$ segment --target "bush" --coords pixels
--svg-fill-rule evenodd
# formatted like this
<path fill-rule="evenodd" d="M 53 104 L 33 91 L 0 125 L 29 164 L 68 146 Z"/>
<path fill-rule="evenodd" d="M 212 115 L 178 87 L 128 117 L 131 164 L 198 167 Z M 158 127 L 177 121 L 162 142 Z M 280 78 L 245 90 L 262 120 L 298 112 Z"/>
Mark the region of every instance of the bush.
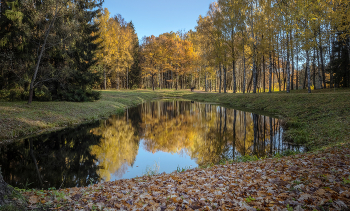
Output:
<path fill-rule="evenodd" d="M 0 99 L 7 100 L 9 100 L 10 91 L 8 90 L 0 90 Z"/>
<path fill-rule="evenodd" d="M 89 99 L 89 101 L 92 101 L 101 99 L 101 92 L 89 90 L 89 91 L 86 92 L 87 95 Z"/>
<path fill-rule="evenodd" d="M 28 100 L 29 94 L 29 92 L 28 91 L 24 91 L 24 89 L 20 88 L 16 88 L 18 89 L 4 90 L 0 90 L 0 99 L 7 101 L 15 101 Z"/>
<path fill-rule="evenodd" d="M 22 93 L 25 91 L 22 89 L 12 89 L 11 88 L 10 93 L 8 97 L 10 101 L 17 101 L 22 100 Z"/>
<path fill-rule="evenodd" d="M 63 100 L 77 102 L 84 102 L 98 100 L 101 98 L 101 93 L 99 92 L 94 91 L 90 90 L 84 90 L 80 88 L 74 88 L 76 89 L 71 88 L 67 90 L 58 90 L 58 96 L 59 100 Z"/>
<path fill-rule="evenodd" d="M 135 90 L 139 88 L 138 85 L 134 84 L 131 88 L 133 90 Z"/>
<path fill-rule="evenodd" d="M 52 99 L 51 93 L 48 88 L 44 85 L 40 88 L 36 89 L 35 90 L 35 98 L 39 101 L 51 101 Z"/>

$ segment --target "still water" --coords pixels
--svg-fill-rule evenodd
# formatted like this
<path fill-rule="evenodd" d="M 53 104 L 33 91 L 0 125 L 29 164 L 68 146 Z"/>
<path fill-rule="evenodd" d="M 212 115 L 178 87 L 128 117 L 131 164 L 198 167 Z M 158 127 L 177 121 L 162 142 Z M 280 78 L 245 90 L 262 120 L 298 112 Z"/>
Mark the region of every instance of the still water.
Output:
<path fill-rule="evenodd" d="M 0 164 L 4 180 L 13 186 L 21 188 L 45 188 L 54 187 L 58 188 L 86 186 L 96 182 L 131 178 L 143 175 L 151 171 L 170 173 L 178 169 L 194 168 L 200 165 L 215 164 L 224 159 L 231 159 L 245 155 L 255 155 L 260 157 L 288 150 L 304 150 L 300 147 L 290 145 L 282 141 L 283 131 L 280 120 L 270 117 L 223 107 L 219 105 L 179 100 L 173 100 L 163 100 L 145 103 L 125 111 L 124 115 L 113 115 L 108 119 L 89 124 L 20 141 L 6 145 L 0 145 Z"/>

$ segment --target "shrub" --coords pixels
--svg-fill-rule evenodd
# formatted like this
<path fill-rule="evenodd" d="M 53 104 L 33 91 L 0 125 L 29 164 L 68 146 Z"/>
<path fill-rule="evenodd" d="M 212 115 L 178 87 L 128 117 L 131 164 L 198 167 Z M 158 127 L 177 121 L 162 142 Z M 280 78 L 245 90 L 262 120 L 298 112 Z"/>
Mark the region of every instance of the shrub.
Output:
<path fill-rule="evenodd" d="M 22 93 L 25 91 L 22 89 L 11 89 L 10 92 L 9 96 L 8 96 L 10 101 L 17 101 L 22 100 Z"/>
<path fill-rule="evenodd" d="M 138 85 L 134 84 L 131 88 L 133 90 L 135 90 L 139 88 Z"/>
<path fill-rule="evenodd" d="M 52 99 L 51 93 L 48 88 L 44 85 L 40 88 L 36 89 L 35 90 L 35 98 L 39 101 L 51 101 Z"/>
<path fill-rule="evenodd" d="M 92 101 L 101 99 L 101 92 L 89 90 L 89 91 L 86 92 L 87 95 L 89 99 L 89 101 Z"/>
<path fill-rule="evenodd" d="M 0 90 L 0 99 L 7 101 L 14 101 L 27 100 L 29 96 L 29 92 L 21 88 L 16 88 L 18 89 L 4 90 Z"/>
<path fill-rule="evenodd" d="M 7 100 L 9 100 L 10 91 L 8 90 L 0 90 L 0 99 Z"/>
<path fill-rule="evenodd" d="M 66 90 L 58 90 L 58 96 L 59 100 L 63 100 L 77 102 L 84 102 L 98 100 L 101 98 L 101 93 L 96 91 L 88 90 L 84 90 L 80 88 L 74 88 L 76 89 L 70 88 Z"/>

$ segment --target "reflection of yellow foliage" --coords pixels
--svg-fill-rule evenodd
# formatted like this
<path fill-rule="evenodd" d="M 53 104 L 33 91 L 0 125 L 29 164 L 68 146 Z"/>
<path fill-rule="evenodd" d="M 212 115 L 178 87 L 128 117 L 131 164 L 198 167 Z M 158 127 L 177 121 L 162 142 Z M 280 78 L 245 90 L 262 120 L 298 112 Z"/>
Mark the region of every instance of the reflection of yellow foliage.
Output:
<path fill-rule="evenodd" d="M 105 181 L 109 181 L 111 174 L 116 174 L 123 175 L 127 169 L 127 166 L 132 166 L 138 152 L 139 144 L 139 139 L 134 128 L 132 126 L 130 122 L 126 122 L 125 119 L 114 116 L 109 119 L 103 122 L 100 127 L 92 130 L 93 134 L 102 136 L 100 145 L 92 146 L 92 154 L 96 155 L 100 167 L 99 174 Z"/>
<path fill-rule="evenodd" d="M 256 152 L 258 156 L 264 156 L 269 149 L 269 143 L 263 141 L 270 136 L 269 132 L 264 133 L 263 130 L 269 131 L 269 118 L 266 118 L 241 111 L 236 111 L 236 119 L 234 119 L 234 109 L 227 109 L 216 105 L 212 105 L 179 101 L 158 101 L 142 104 L 141 109 L 137 109 L 132 112 L 140 112 L 141 121 L 140 126 L 141 136 L 136 135 L 138 130 L 132 126 L 131 121 L 124 117 L 112 117 L 101 124 L 99 128 L 92 129 L 92 133 L 102 136 L 100 145 L 92 147 L 92 153 L 96 156 L 101 168 L 99 175 L 106 181 L 110 180 L 111 174 L 117 174 L 121 175 L 125 173 L 129 166 L 132 166 L 137 154 L 139 146 L 139 140 L 144 138 L 144 143 L 146 150 L 154 153 L 158 151 L 173 153 L 181 153 L 185 152 L 200 165 L 219 162 L 223 158 L 233 157 L 233 151 L 237 152 L 241 155 L 249 155 Z M 235 133 L 233 124 L 235 121 Z"/>
<path fill-rule="evenodd" d="M 254 126 L 252 114 L 239 111 L 236 111 L 235 142 L 233 136 L 234 110 L 224 108 L 214 105 L 208 105 L 197 103 L 192 104 L 188 102 L 174 101 L 159 101 L 143 105 L 142 112 L 142 124 L 141 126 L 144 130 L 143 138 L 145 139 L 146 150 L 153 152 L 160 151 L 175 153 L 185 149 L 192 158 L 196 158 L 198 164 L 216 163 L 220 161 L 220 157 L 224 154 L 228 154 L 232 155 L 233 148 L 242 155 L 248 155 L 256 152 L 260 155 L 265 155 L 268 147 L 264 147 L 262 141 L 270 135 L 261 132 L 264 127 L 262 123 L 265 121 L 265 129 L 269 131 L 267 119 L 263 120 L 261 116 L 256 118 L 260 132 L 257 132 L 256 142 L 254 146 Z"/>

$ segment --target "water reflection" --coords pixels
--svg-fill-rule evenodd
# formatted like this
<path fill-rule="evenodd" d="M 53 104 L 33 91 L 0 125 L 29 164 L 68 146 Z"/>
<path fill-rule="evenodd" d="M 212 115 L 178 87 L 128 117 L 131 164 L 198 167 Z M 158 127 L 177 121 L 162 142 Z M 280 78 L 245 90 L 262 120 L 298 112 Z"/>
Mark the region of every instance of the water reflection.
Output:
<path fill-rule="evenodd" d="M 97 173 L 100 167 L 96 163 L 96 157 L 91 153 L 90 146 L 99 144 L 99 137 L 90 133 L 90 128 L 98 127 L 98 124 L 91 124 L 78 127 L 74 130 L 70 129 L 52 133 L 48 135 L 44 135 L 34 138 L 16 142 L 12 144 L 4 145 L 0 145 L 0 162 L 2 174 L 6 182 L 15 187 L 24 188 L 42 188 L 46 189 L 50 187 L 65 187 L 86 186 L 92 181 L 96 182 L 100 181 L 100 177 Z"/>
<path fill-rule="evenodd" d="M 192 104 L 188 102 L 175 101 L 171 102 L 163 102 L 159 101 L 151 104 L 144 104 L 142 108 L 143 117 L 142 120 L 144 132 L 143 138 L 147 140 L 147 149 L 153 152 L 160 150 L 163 151 L 175 152 L 185 148 L 192 158 L 196 158 L 198 164 L 216 163 L 223 158 L 232 158 L 243 155 L 255 155 L 261 157 L 288 149 L 294 150 L 296 148 L 281 141 L 283 130 L 281 123 L 278 119 L 222 107 L 222 106 L 200 103 L 196 103 Z"/>
<path fill-rule="evenodd" d="M 147 165 L 154 165 L 154 159 L 160 161 L 160 172 L 164 171 L 168 173 L 175 170 L 177 166 L 181 167 L 203 165 L 210 163 L 217 163 L 222 159 L 232 159 L 238 156 L 247 155 L 254 155 L 261 157 L 288 149 L 298 150 L 298 148 L 282 142 L 283 130 L 281 123 L 278 119 L 227 108 L 217 105 L 186 101 L 170 100 L 164 100 L 148 103 L 129 109 L 122 115 L 115 115 L 106 120 L 102 120 L 95 124 L 82 126 L 76 129 L 62 131 L 0 147 L 0 163 L 5 181 L 14 186 L 23 187 L 27 183 L 34 183 L 27 187 L 38 187 L 42 188 L 55 187 L 62 187 L 85 186 L 92 182 L 107 181 L 122 178 L 129 178 L 142 175 Z"/>

